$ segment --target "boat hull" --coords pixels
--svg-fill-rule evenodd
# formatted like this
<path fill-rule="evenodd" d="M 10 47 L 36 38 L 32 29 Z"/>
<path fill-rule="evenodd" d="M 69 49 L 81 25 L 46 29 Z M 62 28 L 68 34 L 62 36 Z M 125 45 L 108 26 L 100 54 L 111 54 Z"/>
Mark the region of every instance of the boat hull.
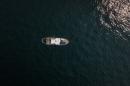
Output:
<path fill-rule="evenodd" d="M 42 39 L 42 43 L 46 45 L 59 45 L 57 46 L 68 45 L 69 44 L 69 40 L 65 38 L 53 37 L 45 37 L 43 38 Z"/>

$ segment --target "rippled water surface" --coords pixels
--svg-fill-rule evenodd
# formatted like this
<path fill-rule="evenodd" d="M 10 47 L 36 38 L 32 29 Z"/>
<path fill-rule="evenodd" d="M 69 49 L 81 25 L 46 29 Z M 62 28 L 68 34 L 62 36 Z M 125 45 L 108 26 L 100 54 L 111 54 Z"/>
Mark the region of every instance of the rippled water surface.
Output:
<path fill-rule="evenodd" d="M 130 86 L 130 41 L 129 33 L 130 25 L 129 20 L 130 16 L 129 9 L 130 2 L 127 0 L 104 0 L 100 1 L 96 0 L 52 0 L 19 0 L 4 0 L 0 2 L 0 28 L 1 36 L 0 47 L 1 51 L 0 58 L 1 56 L 0 64 L 1 72 L 0 72 L 2 80 L 6 80 L 9 84 L 15 83 L 16 85 L 29 86 Z M 66 46 L 47 46 L 41 43 L 41 39 L 46 36 L 53 36 L 64 37 L 70 40 L 70 44 Z"/>

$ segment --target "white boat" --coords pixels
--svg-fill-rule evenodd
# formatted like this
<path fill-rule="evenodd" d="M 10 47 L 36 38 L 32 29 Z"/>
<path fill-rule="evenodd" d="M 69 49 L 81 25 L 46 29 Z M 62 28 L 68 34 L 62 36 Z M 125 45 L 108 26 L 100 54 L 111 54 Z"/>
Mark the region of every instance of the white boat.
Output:
<path fill-rule="evenodd" d="M 60 46 L 61 45 L 65 45 L 69 44 L 69 40 L 65 38 L 61 38 L 57 37 L 59 38 L 55 37 L 45 37 L 43 38 L 42 39 L 42 43 L 48 45 L 56 45 Z"/>

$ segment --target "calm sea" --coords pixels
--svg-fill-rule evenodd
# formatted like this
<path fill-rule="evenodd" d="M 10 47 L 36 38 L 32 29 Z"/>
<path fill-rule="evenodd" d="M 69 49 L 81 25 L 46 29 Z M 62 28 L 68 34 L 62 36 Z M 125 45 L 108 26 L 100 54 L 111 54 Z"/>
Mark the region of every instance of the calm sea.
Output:
<path fill-rule="evenodd" d="M 0 56 L 0 79 L 6 81 L 5 85 L 6 84 L 11 85 L 11 84 L 19 86 L 130 86 L 130 42 L 129 38 L 126 40 L 121 39 L 120 37 L 116 37 L 112 32 L 103 27 L 99 25 L 98 20 L 98 13 L 96 8 L 97 6 L 96 1 L 92 0 L 1 0 L 0 3 L 0 51 L 1 49 Z M 41 43 L 41 39 L 46 36 L 50 36 L 63 37 L 69 39 L 70 43 L 66 46 L 47 46 Z"/>

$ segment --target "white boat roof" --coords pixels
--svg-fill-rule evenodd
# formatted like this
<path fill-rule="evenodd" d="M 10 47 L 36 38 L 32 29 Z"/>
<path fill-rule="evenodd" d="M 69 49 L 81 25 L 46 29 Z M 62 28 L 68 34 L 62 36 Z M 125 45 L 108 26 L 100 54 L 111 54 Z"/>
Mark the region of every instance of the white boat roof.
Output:
<path fill-rule="evenodd" d="M 51 39 L 51 44 L 53 44 L 60 45 L 61 39 L 59 38 L 54 38 L 56 39 Z"/>

